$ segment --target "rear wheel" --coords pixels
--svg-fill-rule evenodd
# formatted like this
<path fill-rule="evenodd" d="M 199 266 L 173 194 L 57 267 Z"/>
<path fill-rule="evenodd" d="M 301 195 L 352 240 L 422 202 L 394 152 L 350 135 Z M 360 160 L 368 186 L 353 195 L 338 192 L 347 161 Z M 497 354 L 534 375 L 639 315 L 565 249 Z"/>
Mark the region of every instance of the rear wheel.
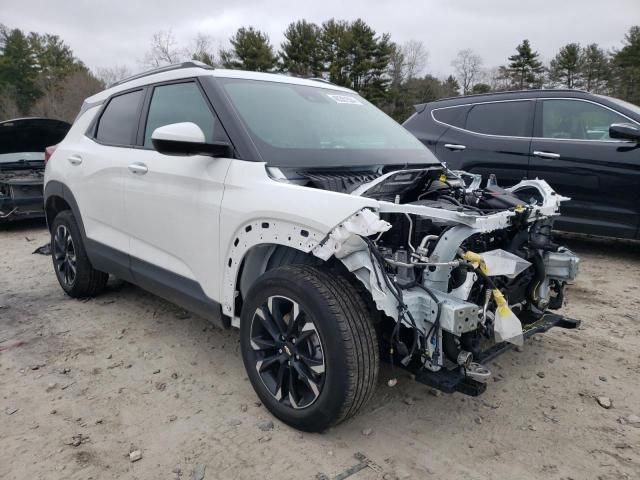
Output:
<path fill-rule="evenodd" d="M 54 269 L 58 280 L 61 286 L 69 296 L 77 298 L 96 296 L 106 285 L 108 278 L 108 274 L 94 269 L 90 262 L 83 244 L 79 228 L 71 211 L 66 210 L 59 213 L 54 219 L 51 230 L 51 250 Z"/>
<path fill-rule="evenodd" d="M 307 431 L 321 431 L 354 415 L 371 396 L 375 388 L 378 371 L 378 342 L 363 300 L 348 281 L 340 276 L 310 265 L 290 265 L 268 271 L 251 288 L 242 310 L 241 329 L 241 345 L 244 364 L 254 389 L 267 408 L 277 417 L 293 427 Z"/>

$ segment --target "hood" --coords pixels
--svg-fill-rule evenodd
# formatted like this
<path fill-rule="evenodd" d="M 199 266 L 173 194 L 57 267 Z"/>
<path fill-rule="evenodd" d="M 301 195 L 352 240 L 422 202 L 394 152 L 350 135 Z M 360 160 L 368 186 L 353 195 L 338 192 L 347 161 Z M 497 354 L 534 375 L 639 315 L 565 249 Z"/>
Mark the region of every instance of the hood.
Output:
<path fill-rule="evenodd" d="M 22 160 L 30 160 L 43 161 L 45 147 L 60 143 L 72 125 L 64 121 L 44 118 L 21 118 L 0 122 L 0 163 L 15 162 Z"/>

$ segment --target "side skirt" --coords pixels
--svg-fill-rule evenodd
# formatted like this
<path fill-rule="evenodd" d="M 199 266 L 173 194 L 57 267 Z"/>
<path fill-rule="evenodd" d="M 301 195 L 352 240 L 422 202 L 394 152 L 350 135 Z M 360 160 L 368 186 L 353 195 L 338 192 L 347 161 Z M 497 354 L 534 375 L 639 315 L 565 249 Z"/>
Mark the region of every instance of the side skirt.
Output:
<path fill-rule="evenodd" d="M 86 239 L 85 243 L 88 255 L 95 269 L 111 273 L 121 279 L 134 284 L 145 290 L 182 307 L 205 318 L 221 328 L 230 328 L 230 319 L 222 314 L 221 304 L 207 297 L 199 283 L 136 258 L 92 240 Z"/>

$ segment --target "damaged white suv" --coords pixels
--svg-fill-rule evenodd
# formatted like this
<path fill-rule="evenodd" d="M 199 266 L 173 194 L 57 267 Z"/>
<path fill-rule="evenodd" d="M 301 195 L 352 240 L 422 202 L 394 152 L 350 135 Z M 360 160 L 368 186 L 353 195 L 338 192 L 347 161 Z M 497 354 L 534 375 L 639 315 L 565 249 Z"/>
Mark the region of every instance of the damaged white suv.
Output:
<path fill-rule="evenodd" d="M 320 431 L 355 414 L 370 398 L 376 386 L 380 359 L 414 373 L 416 380 L 446 392 L 483 393 L 490 372 L 484 363 L 516 342 L 553 326 L 574 327 L 578 323 L 547 311 L 561 307 L 565 284 L 576 276 L 578 259 L 572 252 L 555 244 L 549 233 L 562 200 L 543 180 L 526 180 L 506 190 L 473 175 L 447 170 L 415 137 L 354 92 L 325 82 L 268 74 L 213 69 L 191 62 L 131 77 L 86 100 L 74 124 L 45 167 L 45 202 L 55 271 L 62 288 L 72 297 L 96 296 L 112 274 L 177 303 L 222 325 L 239 327 L 242 356 L 250 380 L 262 402 L 276 417 L 301 430 Z"/>

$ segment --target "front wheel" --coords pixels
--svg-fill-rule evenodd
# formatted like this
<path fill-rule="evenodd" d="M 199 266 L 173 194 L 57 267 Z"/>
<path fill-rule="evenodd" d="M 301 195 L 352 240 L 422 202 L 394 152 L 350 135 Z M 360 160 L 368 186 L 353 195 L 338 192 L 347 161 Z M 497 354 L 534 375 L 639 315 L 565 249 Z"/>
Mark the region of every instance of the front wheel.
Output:
<path fill-rule="evenodd" d="M 265 406 L 278 418 L 295 428 L 306 431 L 321 431 L 354 415 L 372 395 L 376 385 L 379 361 L 377 337 L 364 302 L 351 284 L 340 275 L 310 265 L 291 265 L 270 270 L 257 280 L 250 290 L 242 310 L 241 327 L 241 347 L 244 364 L 253 387 Z"/>

